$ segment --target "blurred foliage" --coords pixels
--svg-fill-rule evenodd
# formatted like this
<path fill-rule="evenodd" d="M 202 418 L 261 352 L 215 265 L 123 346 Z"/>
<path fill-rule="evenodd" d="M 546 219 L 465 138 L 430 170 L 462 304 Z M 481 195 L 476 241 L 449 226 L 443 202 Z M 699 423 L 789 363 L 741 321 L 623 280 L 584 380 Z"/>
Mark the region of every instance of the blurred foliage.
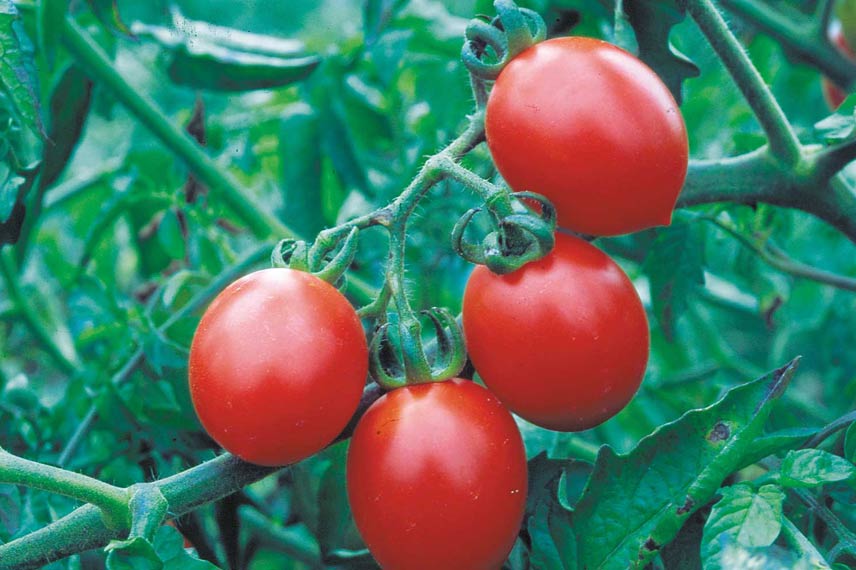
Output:
<path fill-rule="evenodd" d="M 32 84 L 39 97 L 0 94 L 0 146 L 22 158 L 36 154 L 38 137 L 15 118 L 39 112 L 46 133 L 43 169 L 31 187 L 3 161 L 0 222 L 8 220 L 19 203 L 39 217 L 25 218 L 19 243 L 0 252 L 5 269 L 59 353 L 51 355 L 16 302 L 8 282 L 0 290 L 0 443 L 11 452 L 54 463 L 93 402 L 99 417 L 66 466 L 120 486 L 167 476 L 213 457 L 217 447 L 200 431 L 186 387 L 186 355 L 199 313 L 197 309 L 164 329 L 163 323 L 258 244 L 159 141 L 99 84 L 92 84 L 55 44 L 36 53 Z M 320 229 L 387 203 L 407 185 L 425 159 L 460 131 L 474 107 L 466 71 L 458 59 L 468 18 L 494 12 L 488 0 L 301 0 L 292 2 L 201 0 L 135 2 L 120 0 L 115 13 L 110 2 L 92 2 L 94 15 L 77 4 L 78 20 L 114 58 L 116 69 L 139 91 L 154 99 L 175 124 L 186 128 L 236 177 L 254 201 L 309 238 Z M 711 405 L 727 390 L 801 355 L 800 372 L 769 419 L 774 429 L 823 425 L 854 408 L 856 401 L 856 295 L 778 272 L 724 231 L 681 212 L 670 227 L 595 242 L 618 260 L 637 285 L 650 313 L 653 349 L 644 384 L 631 405 L 610 421 L 581 435 L 585 441 L 626 452 L 645 436 L 691 409 Z M 247 489 L 241 499 L 293 533 L 293 540 L 322 553 L 339 568 L 373 568 L 349 517 L 343 483 L 344 443 Z M 174 27 L 174 5 L 188 19 L 292 41 L 311 69 L 246 92 L 214 89 L 230 68 L 188 70 L 174 48 L 141 32 Z M 682 82 L 682 103 L 693 158 L 716 158 L 749 151 L 764 143 L 760 128 L 721 64 L 692 23 L 683 20 L 669 34 L 675 54 L 686 54 L 701 73 Z M 459 215 L 478 201 L 453 182 L 435 187 L 410 226 L 407 275 L 415 307 L 445 306 L 457 312 L 470 267 L 452 252 L 448 236 Z M 803 213 L 771 207 L 711 205 L 695 211 L 723 215 L 743 233 L 765 235 L 794 258 L 843 275 L 856 276 L 855 247 L 831 227 Z M 735 24 L 739 37 L 804 141 L 814 137 L 813 125 L 827 116 L 817 71 L 789 60 L 776 42 Z M 581 33 L 619 41 L 628 30 L 615 27 L 612 3 L 593 0 L 534 0 L 520 3 L 543 14 L 553 34 Z M 0 486 L 0 543 L 41 527 L 71 510 L 73 503 L 60 497 Z M 306 569 L 267 534 L 254 535 L 249 520 L 238 537 L 248 569 Z M 549 461 L 573 457 L 573 445 L 566 436 L 522 425 L 536 474 L 550 473 Z M 188 536 L 210 537 L 196 546 L 225 560 L 227 546 L 216 510 L 206 508 L 178 523 Z M 387 246 L 380 233 L 365 232 L 355 268 L 357 274 L 377 283 Z M 591 467 L 577 462 L 564 470 L 569 502 L 575 502 L 584 481 Z M 755 491 L 735 487 L 711 517 L 740 509 Z M 485 178 L 497 178 L 486 149 L 480 146 L 465 163 Z M 567 513 L 534 502 L 532 533 Z M 48 568 L 98 568 L 100 555 L 83 555 Z M 40 37 L 33 14 L 24 16 L 20 50 Z M 97 19 L 141 33 L 136 38 L 99 28 Z M 527 568 L 523 543 L 512 552 L 511 568 Z M 758 492 L 772 509 L 781 509 L 781 496 L 763 488 Z M 842 505 L 854 505 L 853 490 L 841 485 Z M 838 513 L 852 524 L 855 510 Z M 0 27 L 11 25 L 0 9 Z M 43 101 L 35 110 L 24 103 Z"/>

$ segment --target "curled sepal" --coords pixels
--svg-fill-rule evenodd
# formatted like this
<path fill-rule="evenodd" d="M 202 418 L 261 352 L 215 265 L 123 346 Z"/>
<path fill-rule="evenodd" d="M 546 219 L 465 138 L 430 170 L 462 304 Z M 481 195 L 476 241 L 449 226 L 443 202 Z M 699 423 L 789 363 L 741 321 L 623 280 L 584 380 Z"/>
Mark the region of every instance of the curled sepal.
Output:
<path fill-rule="evenodd" d="M 476 214 L 480 212 L 482 208 L 473 208 L 466 212 L 458 221 L 453 228 L 451 235 L 451 240 L 454 251 L 469 263 L 483 265 L 485 261 L 481 246 L 470 243 L 465 240 L 464 235 L 466 229 Z"/>
<path fill-rule="evenodd" d="M 434 308 L 420 313 L 428 318 L 432 323 L 436 337 L 434 350 L 426 351 L 422 336 L 422 324 L 416 316 L 399 320 L 396 336 L 391 335 L 391 325 L 387 323 L 378 328 L 373 338 L 370 348 L 370 373 L 377 382 L 386 389 L 393 389 L 405 385 L 443 381 L 453 377 L 460 372 L 466 361 L 466 353 L 462 331 L 454 317 L 447 309 Z"/>
<path fill-rule="evenodd" d="M 271 256 L 271 264 L 275 267 L 283 268 L 286 267 L 305 271 L 309 271 L 309 263 L 308 256 L 309 248 L 305 241 L 287 238 L 279 241 L 272 251 Z"/>
<path fill-rule="evenodd" d="M 404 368 L 390 338 L 390 323 L 385 323 L 376 329 L 369 348 L 369 372 L 371 376 L 379 385 L 388 390 L 400 387 L 406 384 L 406 379 L 404 375 Z"/>
<path fill-rule="evenodd" d="M 354 226 L 343 240 L 334 240 L 330 242 L 321 243 L 319 239 L 309 250 L 309 259 L 310 267 L 316 276 L 330 283 L 336 284 L 341 280 L 353 261 L 357 252 L 358 244 L 358 229 Z M 340 245 L 339 251 L 333 254 L 334 249 Z M 327 258 L 332 254 L 332 258 Z"/>
<path fill-rule="evenodd" d="M 464 45 L 462 49 L 462 60 L 472 75 L 487 81 L 496 79 L 504 66 L 514 57 L 529 47 L 545 39 L 547 28 L 542 18 L 534 11 L 519 7 L 511 0 L 496 0 L 494 4 L 498 15 L 488 23 L 481 19 L 474 19 L 467 28 Z"/>

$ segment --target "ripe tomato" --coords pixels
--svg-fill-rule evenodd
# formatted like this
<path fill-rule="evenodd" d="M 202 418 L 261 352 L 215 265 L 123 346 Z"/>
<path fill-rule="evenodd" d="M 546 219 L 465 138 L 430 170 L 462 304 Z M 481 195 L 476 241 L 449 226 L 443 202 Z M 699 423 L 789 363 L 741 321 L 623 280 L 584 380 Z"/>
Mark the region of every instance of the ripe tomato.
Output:
<path fill-rule="evenodd" d="M 685 178 L 688 162 L 688 140 L 683 118 L 670 92 L 656 74 L 636 57 L 604 41 L 580 37 L 563 37 L 538 43 L 514 58 L 501 72 L 490 94 L 486 112 L 486 138 L 496 166 L 508 184 L 516 191 L 533 191 L 547 196 L 557 208 L 559 224 L 578 232 L 596 235 L 616 235 L 670 223 L 671 213 Z"/>
<path fill-rule="evenodd" d="M 511 410 L 535 424 L 557 431 L 578 431 L 596 426 L 614 415 L 628 403 L 637 390 L 644 375 L 649 352 L 648 322 L 643 306 L 630 280 L 606 254 L 580 238 L 557 234 L 555 248 L 549 255 L 508 275 L 497 275 L 478 265 L 468 280 L 463 301 L 463 326 L 468 349 L 475 368 L 485 383 Z"/>
<path fill-rule="evenodd" d="M 838 108 L 847 96 L 844 90 L 825 76 L 822 79 L 822 88 L 824 97 L 831 110 L 834 110 Z M 841 53 L 851 59 L 856 59 L 856 54 L 850 46 L 845 38 L 841 24 L 836 21 L 830 27 L 828 35 L 831 42 Z"/>
<path fill-rule="evenodd" d="M 347 460 L 347 484 L 349 500 L 357 527 L 373 556 L 384 570 L 499 570 L 513 546 L 524 514 L 527 485 L 527 470 L 524 446 L 514 419 L 494 395 L 473 382 L 454 378 L 445 382 L 422 384 L 400 388 L 386 394 L 373 404 L 360 421 L 352 437 Z"/>
<path fill-rule="evenodd" d="M 368 363 L 366 341 L 360 321 L 347 299 L 331 285 L 308 273 L 289 269 L 276 268 L 257 271 L 234 282 L 218 295 L 204 314 L 192 342 L 189 366 L 190 393 L 199 419 L 209 434 L 228 451 L 252 463 L 274 466 L 298 461 L 322 449 L 340 433 L 356 410 L 366 379 Z"/>

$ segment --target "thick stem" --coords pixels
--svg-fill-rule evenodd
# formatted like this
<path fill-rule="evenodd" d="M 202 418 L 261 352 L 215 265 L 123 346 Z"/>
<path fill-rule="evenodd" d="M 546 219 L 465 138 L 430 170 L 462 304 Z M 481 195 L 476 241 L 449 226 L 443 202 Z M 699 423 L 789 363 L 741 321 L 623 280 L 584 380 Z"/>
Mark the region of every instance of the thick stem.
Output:
<path fill-rule="evenodd" d="M 754 66 L 743 48 L 730 30 L 719 12 L 710 0 L 687 0 L 687 9 L 722 61 L 746 99 L 768 138 L 772 156 L 788 165 L 796 165 L 801 158 L 801 148 L 795 133 L 778 103 Z"/>
<path fill-rule="evenodd" d="M 39 568 L 47 563 L 105 545 L 111 540 L 127 535 L 128 529 L 111 530 L 106 527 L 97 508 L 86 504 L 61 519 L 30 534 L 0 546 L 0 570 L 27 570 Z M 212 460 L 167 478 L 151 483 L 162 491 L 170 506 L 170 516 L 178 517 L 201 506 L 218 500 L 281 469 L 250 464 L 228 453 Z M 373 402 L 384 393 L 376 386 L 370 386 L 365 389 L 356 413 L 336 441 L 347 439 L 352 433 L 359 419 Z"/>
<path fill-rule="evenodd" d="M 70 497 L 96 506 L 102 511 L 107 519 L 120 525 L 128 522 L 128 501 L 130 497 L 125 490 L 84 475 L 21 458 L 0 450 L 0 483 L 22 485 Z"/>

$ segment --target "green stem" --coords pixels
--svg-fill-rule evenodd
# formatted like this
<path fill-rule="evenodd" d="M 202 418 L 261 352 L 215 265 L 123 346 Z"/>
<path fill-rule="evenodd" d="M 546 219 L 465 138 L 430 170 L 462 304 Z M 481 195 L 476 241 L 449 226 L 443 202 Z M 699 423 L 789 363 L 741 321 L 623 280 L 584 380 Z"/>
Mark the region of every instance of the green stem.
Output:
<path fill-rule="evenodd" d="M 733 78 L 746 99 L 768 138 L 772 155 L 785 164 L 796 165 L 801 158 L 801 147 L 795 133 L 778 103 L 754 66 L 743 48 L 730 30 L 719 12 L 710 0 L 687 0 L 687 9 Z"/>
<path fill-rule="evenodd" d="M 128 523 L 128 494 L 125 490 L 84 475 L 21 458 L 0 450 L 0 483 L 22 485 L 70 497 L 94 505 L 104 513 L 105 519 L 119 525 Z"/>
<path fill-rule="evenodd" d="M 284 553 L 290 558 L 304 564 L 313 569 L 323 570 L 326 566 L 321 561 L 320 549 L 317 544 L 308 543 L 302 534 L 281 526 L 253 508 L 248 506 L 242 506 L 239 510 L 239 515 L 242 523 L 253 532 L 253 536 L 266 546 Z"/>
<path fill-rule="evenodd" d="M 32 533 L 5 544 L 0 544 L 0 570 L 28 570 L 42 567 L 46 560 L 55 561 L 88 550 L 104 546 L 111 540 L 127 536 L 128 529 L 109 529 L 104 523 L 97 508 L 87 505 L 77 509 L 59 520 Z M 250 464 L 228 453 L 207 462 L 167 478 L 151 483 L 161 491 L 170 505 L 170 517 L 178 517 L 204 505 L 221 499 L 281 469 Z M 376 386 L 368 386 L 364 392 L 356 413 L 345 429 L 335 440 L 340 441 L 349 438 L 359 419 L 365 412 L 383 393 Z"/>
<path fill-rule="evenodd" d="M 823 505 L 810 493 L 803 489 L 789 489 L 790 493 L 795 496 L 823 521 L 838 540 L 837 550 L 849 552 L 851 555 L 856 556 L 856 535 L 849 530 L 833 512 Z"/>
<path fill-rule="evenodd" d="M 845 429 L 854 422 L 856 422 L 856 411 L 852 411 L 829 423 L 800 447 L 802 449 L 815 448 L 832 435 L 840 431 Z"/>
<path fill-rule="evenodd" d="M 258 238 L 281 237 L 295 237 L 295 232 L 260 208 L 245 196 L 239 184 L 231 175 L 220 168 L 204 151 L 189 134 L 177 128 L 152 100 L 130 85 L 128 81 L 120 75 L 102 49 L 76 23 L 69 19 L 62 30 L 63 40 L 68 50 L 93 79 L 106 86 L 135 116 L 142 123 L 172 151 L 184 161 L 196 177 L 210 188 L 213 194 L 223 201 Z"/>
<path fill-rule="evenodd" d="M 770 35 L 795 54 L 798 58 L 809 62 L 836 83 L 849 88 L 856 87 L 856 65 L 832 46 L 826 35 L 826 29 L 820 27 L 819 22 L 784 3 L 777 3 L 776 8 L 759 0 L 720 0 L 721 4 L 727 9 L 751 23 Z"/>
<path fill-rule="evenodd" d="M 856 279 L 850 278 L 825 271 L 792 259 L 783 251 L 768 243 L 761 243 L 757 240 L 743 234 L 729 224 L 710 216 L 700 216 L 701 219 L 711 222 L 734 237 L 742 244 L 753 251 L 764 261 L 778 270 L 796 277 L 808 279 L 845 290 L 856 292 Z"/>
<path fill-rule="evenodd" d="M 8 248 L 0 252 L 0 271 L 8 293 L 25 324 L 39 341 L 47 353 L 55 363 L 66 375 L 73 375 L 79 367 L 76 357 L 70 358 L 61 350 L 35 310 L 30 304 L 27 297 L 20 287 L 18 280 L 18 274 L 12 256 L 12 250 Z"/>

